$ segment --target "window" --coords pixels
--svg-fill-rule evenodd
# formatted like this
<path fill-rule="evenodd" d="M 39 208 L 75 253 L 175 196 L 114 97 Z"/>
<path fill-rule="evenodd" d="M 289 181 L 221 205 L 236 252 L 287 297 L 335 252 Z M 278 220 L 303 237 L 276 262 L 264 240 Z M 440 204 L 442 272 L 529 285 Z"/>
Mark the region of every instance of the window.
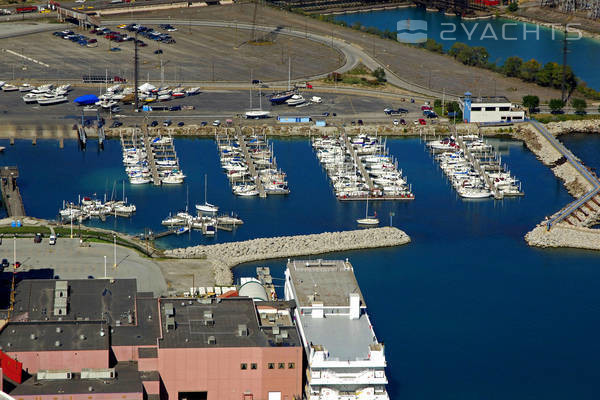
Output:
<path fill-rule="evenodd" d="M 510 107 L 499 107 L 499 111 L 510 111 Z"/>
<path fill-rule="evenodd" d="M 288 364 L 288 369 L 294 369 L 295 367 L 295 363 L 291 362 L 289 363 Z"/>
<path fill-rule="evenodd" d="M 257 364 L 255 363 L 251 363 L 251 368 L 252 370 L 256 370 L 257 368 Z"/>
<path fill-rule="evenodd" d="M 241 370 L 247 370 L 247 363 L 241 363 Z"/>
<path fill-rule="evenodd" d="M 496 107 L 485 107 L 485 111 L 496 111 Z"/>
<path fill-rule="evenodd" d="M 268 363 L 268 369 L 274 369 L 274 363 Z"/>
<path fill-rule="evenodd" d="M 278 363 L 278 369 L 284 369 L 285 367 L 285 363 Z"/>
<path fill-rule="evenodd" d="M 481 107 L 473 107 L 472 106 L 471 111 L 481 111 Z"/>

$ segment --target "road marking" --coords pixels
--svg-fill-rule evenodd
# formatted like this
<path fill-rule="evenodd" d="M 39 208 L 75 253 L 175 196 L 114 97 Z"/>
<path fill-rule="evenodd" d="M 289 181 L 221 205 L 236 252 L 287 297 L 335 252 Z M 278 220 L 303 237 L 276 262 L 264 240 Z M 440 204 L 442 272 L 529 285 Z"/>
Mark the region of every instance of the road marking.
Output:
<path fill-rule="evenodd" d="M 22 58 L 24 59 L 43 66 L 50 68 L 50 65 L 49 65 L 45 63 L 29 57 L 11 50 L 7 49 L 5 49 L 5 52 L 9 53 Z"/>

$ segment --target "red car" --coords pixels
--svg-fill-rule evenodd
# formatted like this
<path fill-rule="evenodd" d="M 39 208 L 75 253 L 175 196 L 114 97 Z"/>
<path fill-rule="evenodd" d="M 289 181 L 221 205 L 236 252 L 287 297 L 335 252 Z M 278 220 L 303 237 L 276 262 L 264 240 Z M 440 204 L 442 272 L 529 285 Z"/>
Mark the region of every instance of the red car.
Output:
<path fill-rule="evenodd" d="M 421 125 L 425 125 L 427 124 L 425 119 L 421 118 L 419 120 L 419 124 Z"/>
<path fill-rule="evenodd" d="M 431 107 L 427 105 L 423 105 L 421 108 L 422 111 L 428 110 L 432 110 L 432 108 Z"/>

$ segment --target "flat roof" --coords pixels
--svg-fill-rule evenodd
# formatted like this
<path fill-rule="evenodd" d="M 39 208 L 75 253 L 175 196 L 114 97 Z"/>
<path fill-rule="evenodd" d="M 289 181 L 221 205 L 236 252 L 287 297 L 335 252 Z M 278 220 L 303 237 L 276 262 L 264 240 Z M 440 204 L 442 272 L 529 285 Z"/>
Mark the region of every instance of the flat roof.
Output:
<path fill-rule="evenodd" d="M 279 327 L 280 333 L 286 331 L 287 338 L 276 338 L 277 335 L 273 334 L 273 327 L 261 327 L 259 323 L 254 301 L 248 298 L 208 299 L 196 299 L 182 298 L 180 299 L 161 299 L 161 317 L 163 325 L 163 337 L 159 342 L 159 348 L 193 348 L 216 347 L 260 347 L 283 346 L 297 346 L 301 345 L 295 326 Z M 167 328 L 167 317 L 164 309 L 173 306 L 173 313 L 174 327 Z M 238 331 L 239 325 L 243 325 L 247 328 L 246 335 L 239 336 Z M 214 344 L 209 344 L 209 338 L 214 340 Z M 260 302 L 261 306 L 269 302 Z M 204 322 L 208 320 L 215 321 L 210 323 Z"/>
<path fill-rule="evenodd" d="M 309 315 L 301 315 L 300 318 L 303 330 L 308 343 L 314 345 L 322 345 L 329 353 L 329 359 L 338 359 L 341 361 L 353 361 L 367 359 L 369 352 L 369 344 L 378 343 L 372 330 L 368 319 L 366 313 L 362 313 L 359 319 L 351 319 L 346 315 L 328 315 L 324 318 L 313 318 Z"/>
<path fill-rule="evenodd" d="M 157 339 L 160 335 L 159 317 L 158 310 L 158 299 L 150 297 L 144 298 L 140 297 L 136 297 L 136 305 L 133 323 L 124 325 L 116 326 L 112 325 L 113 329 L 112 336 L 112 346 L 156 345 Z"/>
<path fill-rule="evenodd" d="M 504 96 L 471 96 L 471 102 L 474 103 L 512 103 Z M 462 99 L 464 102 L 465 97 L 461 97 L 461 101 Z"/>
<path fill-rule="evenodd" d="M 313 302 L 322 302 L 324 307 L 349 306 L 349 295 L 352 293 L 358 293 L 360 297 L 361 305 L 365 307 L 365 302 L 354 273 L 352 265 L 348 262 L 341 260 L 320 260 L 294 260 L 289 262 L 287 266 L 290 273 L 296 297 L 295 300 L 299 307 L 311 307 Z"/>
<path fill-rule="evenodd" d="M 109 350 L 109 334 L 107 325 L 102 321 L 82 321 L 70 322 L 52 321 L 50 322 L 9 322 L 0 333 L 0 342 L 1 350 L 8 352 L 47 351 L 82 350 Z M 104 335 L 99 334 L 103 331 Z"/>
<path fill-rule="evenodd" d="M 15 387 L 12 391 L 8 392 L 12 397 L 36 395 L 34 396 L 41 396 L 73 394 L 94 393 L 139 393 L 143 392 L 143 385 L 135 362 L 122 362 L 115 365 L 116 378 L 112 379 L 81 379 L 80 373 L 74 373 L 72 379 L 66 380 L 37 380 L 35 376 L 31 376 L 21 384 Z"/>
<path fill-rule="evenodd" d="M 119 279 L 115 280 L 103 279 L 56 280 L 42 279 L 34 279 L 32 280 L 24 280 L 18 283 L 15 290 L 15 299 L 14 310 L 11 316 L 12 321 L 55 321 L 60 320 L 64 321 L 71 320 L 105 320 L 111 325 L 128 325 L 128 315 L 135 313 L 135 297 L 137 289 L 135 279 Z M 68 285 L 67 315 L 54 316 L 54 303 L 55 289 L 57 283 L 61 286 Z"/>

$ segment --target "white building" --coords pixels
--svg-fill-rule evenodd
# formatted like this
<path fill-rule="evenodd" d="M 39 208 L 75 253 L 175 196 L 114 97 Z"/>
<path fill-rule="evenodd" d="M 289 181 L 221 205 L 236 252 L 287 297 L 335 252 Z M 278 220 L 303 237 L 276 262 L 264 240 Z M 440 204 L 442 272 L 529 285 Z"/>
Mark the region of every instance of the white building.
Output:
<path fill-rule="evenodd" d="M 481 123 L 497 123 L 522 122 L 525 118 L 525 111 L 512 104 L 505 96 L 479 97 L 472 97 L 471 92 L 466 92 L 464 97 L 460 97 L 460 106 L 463 113 L 463 118 L 466 122 Z"/>
<path fill-rule="evenodd" d="M 385 373 L 386 362 L 383 344 L 378 342 L 366 311 L 366 306 L 351 265 L 348 261 L 305 260 L 288 262 L 285 274 L 285 299 L 296 301 L 295 318 L 306 353 L 308 362 L 306 395 L 308 400 L 390 400 L 385 386 L 388 382 Z"/>

